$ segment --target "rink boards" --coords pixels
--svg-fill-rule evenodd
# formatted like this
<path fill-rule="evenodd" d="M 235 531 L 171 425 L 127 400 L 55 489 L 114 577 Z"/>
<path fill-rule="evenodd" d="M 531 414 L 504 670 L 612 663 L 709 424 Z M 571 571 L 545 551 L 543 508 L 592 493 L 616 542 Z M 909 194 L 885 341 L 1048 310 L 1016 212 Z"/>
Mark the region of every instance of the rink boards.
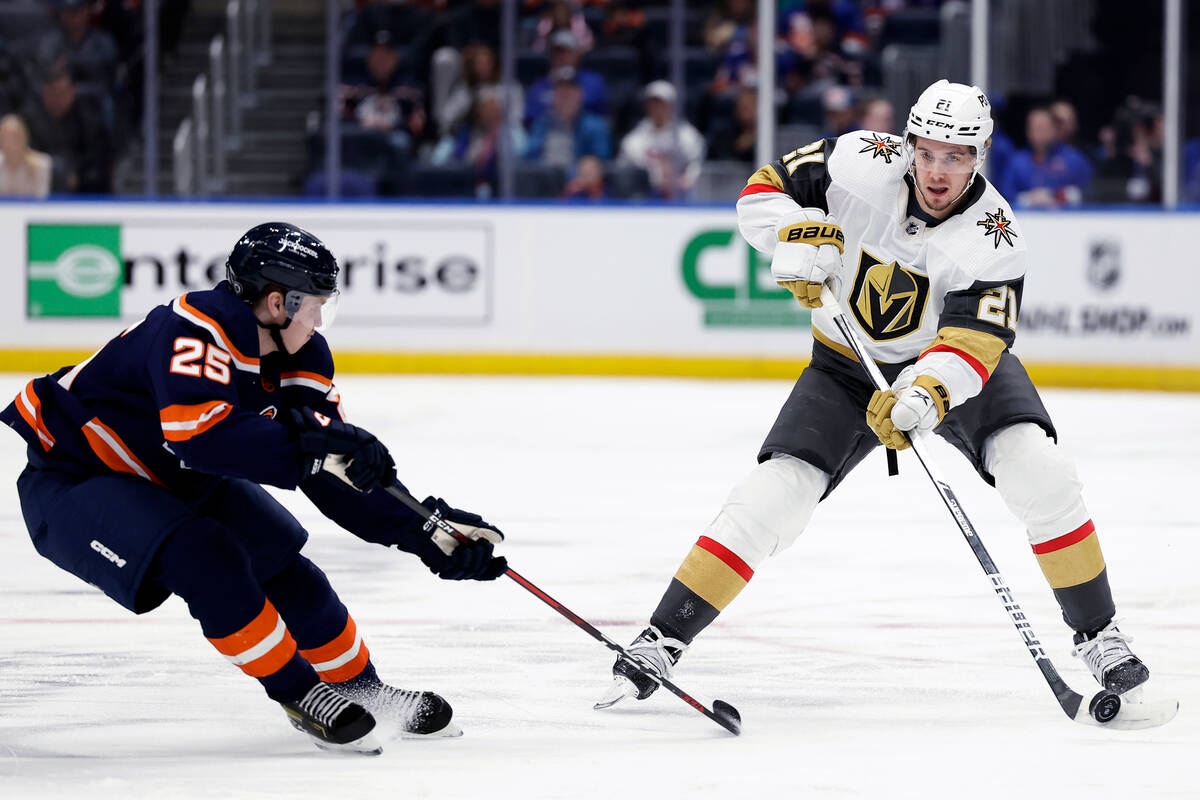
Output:
<path fill-rule="evenodd" d="M 30 372 L 76 361 L 153 306 L 218 281 L 229 249 L 244 230 L 259 222 L 282 218 L 308 228 L 327 242 L 344 268 L 343 295 L 336 326 L 329 332 L 342 371 L 787 377 L 801 369 L 811 345 L 808 315 L 771 281 L 768 263 L 738 237 L 733 208 L 644 206 L 129 203 L 7 203 L 0 206 L 6 272 L 20 283 L 0 301 L 0 370 Z M 1031 255 L 1016 349 L 1042 384 L 1200 390 L 1200 339 L 1193 293 L 1195 259 L 1189 245 L 1200 231 L 1200 213 L 1064 212 L 1021 214 L 1013 231 L 1026 239 Z"/>

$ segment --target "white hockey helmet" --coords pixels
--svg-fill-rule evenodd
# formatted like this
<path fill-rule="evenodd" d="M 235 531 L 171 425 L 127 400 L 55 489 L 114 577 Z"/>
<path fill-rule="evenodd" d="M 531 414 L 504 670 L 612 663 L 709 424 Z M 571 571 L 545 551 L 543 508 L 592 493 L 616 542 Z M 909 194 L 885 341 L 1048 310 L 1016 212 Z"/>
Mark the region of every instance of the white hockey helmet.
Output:
<path fill-rule="evenodd" d="M 906 132 L 911 135 L 975 147 L 981 153 L 992 133 L 994 125 L 990 115 L 990 104 L 984 92 L 978 87 L 955 83 L 942 79 L 929 86 L 910 109 Z"/>
<path fill-rule="evenodd" d="M 973 147 L 975 155 L 969 187 L 983 164 L 994 125 L 990 112 L 990 103 L 982 89 L 941 79 L 924 90 L 910 110 L 906 127 L 906 144 L 911 156 L 915 142 L 914 136 Z"/>

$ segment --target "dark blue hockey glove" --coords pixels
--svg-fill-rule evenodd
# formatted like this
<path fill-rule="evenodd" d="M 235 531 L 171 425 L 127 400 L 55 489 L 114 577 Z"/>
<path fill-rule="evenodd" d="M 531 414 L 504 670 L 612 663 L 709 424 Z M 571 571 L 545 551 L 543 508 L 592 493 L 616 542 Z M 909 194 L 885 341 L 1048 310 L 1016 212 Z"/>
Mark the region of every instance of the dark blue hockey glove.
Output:
<path fill-rule="evenodd" d="M 478 515 L 451 507 L 440 498 L 428 497 L 422 502 L 425 507 L 437 513 L 467 537 L 467 541 L 461 541 L 435 528 L 430 538 L 424 541 L 417 553 L 425 565 L 438 577 L 447 580 L 493 580 L 506 573 L 507 563 L 504 557 L 494 555 L 494 545 L 504 540 L 503 533 Z"/>
<path fill-rule="evenodd" d="M 293 429 L 299 433 L 300 445 L 304 458 L 304 471 L 302 480 L 324 469 L 333 473 L 364 493 L 396 481 L 395 463 L 385 446 L 366 430 L 307 408 L 290 409 L 290 417 Z"/>

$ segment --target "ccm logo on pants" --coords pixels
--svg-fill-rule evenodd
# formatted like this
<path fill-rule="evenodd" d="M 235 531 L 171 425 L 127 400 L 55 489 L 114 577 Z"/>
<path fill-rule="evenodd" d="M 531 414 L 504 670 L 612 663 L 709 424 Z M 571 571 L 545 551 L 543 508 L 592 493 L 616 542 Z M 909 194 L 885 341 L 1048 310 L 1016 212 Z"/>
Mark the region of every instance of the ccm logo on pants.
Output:
<path fill-rule="evenodd" d="M 92 540 L 90 544 L 91 549 L 95 551 L 113 563 L 119 568 L 123 568 L 126 564 L 126 560 L 120 557 L 107 547 L 96 540 Z"/>

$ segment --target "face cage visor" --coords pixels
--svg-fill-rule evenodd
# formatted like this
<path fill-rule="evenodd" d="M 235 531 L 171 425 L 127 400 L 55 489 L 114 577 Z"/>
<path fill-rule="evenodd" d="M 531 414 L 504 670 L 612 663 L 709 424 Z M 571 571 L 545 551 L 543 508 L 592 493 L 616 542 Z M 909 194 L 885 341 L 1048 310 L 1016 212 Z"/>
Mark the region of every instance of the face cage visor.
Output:
<path fill-rule="evenodd" d="M 293 321 L 323 332 L 331 328 L 336 317 L 339 303 L 340 293 L 336 290 L 329 296 L 312 295 L 293 290 L 285 294 L 285 307 L 290 325 Z"/>
<path fill-rule="evenodd" d="M 932 172 L 936 174 L 969 174 L 974 175 L 982 164 L 979 147 L 973 145 L 962 145 L 971 152 L 964 154 L 960 151 L 947 152 L 929 147 L 919 140 L 914 141 L 910 140 L 912 166 L 926 172 Z"/>

